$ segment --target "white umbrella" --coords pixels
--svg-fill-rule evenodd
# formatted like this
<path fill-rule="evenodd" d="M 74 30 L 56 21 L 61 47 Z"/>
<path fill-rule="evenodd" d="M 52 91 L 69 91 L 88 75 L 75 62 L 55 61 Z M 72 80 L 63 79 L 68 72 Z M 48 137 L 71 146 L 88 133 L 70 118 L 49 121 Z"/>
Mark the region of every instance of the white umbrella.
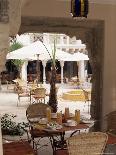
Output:
<path fill-rule="evenodd" d="M 77 53 L 71 54 L 69 55 L 71 55 L 69 60 L 69 58 L 67 59 L 68 58 L 65 59 L 64 57 L 64 61 L 78 61 L 85 60 L 89 60 L 88 55 L 78 52 Z"/>
<path fill-rule="evenodd" d="M 35 42 L 27 46 L 21 48 L 12 52 L 8 53 L 6 57 L 8 59 L 14 59 L 29 60 L 37 60 L 37 53 L 39 56 L 39 60 L 47 60 L 51 59 L 52 55 L 52 48 L 49 46 L 51 45 L 45 44 L 45 47 L 44 44 L 42 42 L 38 41 L 36 42 Z M 56 59 L 61 60 L 67 59 L 70 58 L 71 55 L 69 53 L 62 51 L 58 49 L 56 49 Z M 49 50 L 49 54 L 48 52 Z M 50 56 L 51 54 L 51 58 Z"/>

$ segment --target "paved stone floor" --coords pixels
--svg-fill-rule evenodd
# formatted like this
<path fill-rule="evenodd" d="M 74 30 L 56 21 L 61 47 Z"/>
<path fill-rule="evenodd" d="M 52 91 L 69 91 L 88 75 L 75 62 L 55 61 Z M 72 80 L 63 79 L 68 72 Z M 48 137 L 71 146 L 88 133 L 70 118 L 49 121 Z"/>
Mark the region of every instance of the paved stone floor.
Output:
<path fill-rule="evenodd" d="M 21 121 L 27 122 L 26 115 L 25 116 L 26 111 L 26 107 L 27 108 L 29 104 L 29 100 L 25 98 L 26 99 L 22 98 L 21 101 L 18 107 L 17 106 L 18 99 L 16 94 L 11 90 L 7 90 L 7 88 L 4 84 L 2 87 L 2 90 L 0 92 L 0 114 L 3 115 L 5 113 L 13 114 L 17 115 L 16 120 L 18 122 L 23 122 Z M 71 113 L 74 113 L 75 109 L 80 109 L 81 111 L 81 115 L 85 115 L 83 116 L 88 118 L 91 116 L 88 113 L 88 106 L 87 104 L 86 106 L 84 102 L 80 102 L 76 101 L 77 102 L 66 101 L 61 98 L 62 93 L 67 91 L 69 90 L 62 87 L 60 89 L 59 87 L 58 98 L 58 111 L 64 111 L 65 107 L 69 107 Z M 39 149 L 38 150 L 38 155 L 52 155 L 52 150 L 49 139 L 48 138 L 41 139 L 41 144 L 45 145 L 47 146 L 42 147 Z M 114 145 L 107 147 L 106 153 L 110 155 L 110 154 L 115 155 L 116 155 L 116 146 Z M 14 137 L 7 136 L 6 138 L 13 140 L 15 139 L 19 139 L 19 137 L 14 136 Z M 69 136 L 70 132 L 68 132 L 66 136 Z M 25 134 L 22 138 L 27 138 Z M 46 103 L 48 100 L 48 98 L 46 98 Z"/>

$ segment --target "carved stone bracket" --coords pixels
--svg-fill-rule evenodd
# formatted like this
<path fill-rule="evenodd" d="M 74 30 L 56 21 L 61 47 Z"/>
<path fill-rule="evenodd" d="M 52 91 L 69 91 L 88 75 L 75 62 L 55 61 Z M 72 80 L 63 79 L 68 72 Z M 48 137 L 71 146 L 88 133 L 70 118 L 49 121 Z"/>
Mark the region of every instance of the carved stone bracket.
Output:
<path fill-rule="evenodd" d="M 9 14 L 8 16 L 9 10 L 9 0 L 0 0 L 0 22 L 7 23 L 8 23 L 9 19 Z"/>

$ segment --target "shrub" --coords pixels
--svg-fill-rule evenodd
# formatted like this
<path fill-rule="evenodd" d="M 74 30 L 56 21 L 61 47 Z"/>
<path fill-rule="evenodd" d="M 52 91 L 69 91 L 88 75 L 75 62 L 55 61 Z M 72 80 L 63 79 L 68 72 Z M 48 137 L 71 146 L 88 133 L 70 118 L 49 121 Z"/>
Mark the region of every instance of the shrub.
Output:
<path fill-rule="evenodd" d="M 26 126 L 27 127 L 28 127 L 28 123 L 23 122 L 19 123 L 16 123 L 14 120 L 14 118 L 17 116 L 12 114 L 11 115 L 7 114 L 4 114 L 1 119 L 1 124 L 2 134 L 5 135 L 20 135 L 20 136 L 24 134 Z"/>

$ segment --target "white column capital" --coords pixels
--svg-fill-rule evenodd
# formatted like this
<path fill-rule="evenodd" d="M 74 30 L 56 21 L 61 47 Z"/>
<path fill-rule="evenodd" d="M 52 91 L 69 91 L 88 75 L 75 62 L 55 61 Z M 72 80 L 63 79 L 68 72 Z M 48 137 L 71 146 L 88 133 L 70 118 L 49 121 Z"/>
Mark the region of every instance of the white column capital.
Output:
<path fill-rule="evenodd" d="M 42 63 L 43 67 L 47 67 L 46 66 L 47 61 L 45 60 L 43 60 Z"/>
<path fill-rule="evenodd" d="M 64 67 L 64 61 L 63 60 L 61 61 L 60 62 L 61 67 Z"/>

